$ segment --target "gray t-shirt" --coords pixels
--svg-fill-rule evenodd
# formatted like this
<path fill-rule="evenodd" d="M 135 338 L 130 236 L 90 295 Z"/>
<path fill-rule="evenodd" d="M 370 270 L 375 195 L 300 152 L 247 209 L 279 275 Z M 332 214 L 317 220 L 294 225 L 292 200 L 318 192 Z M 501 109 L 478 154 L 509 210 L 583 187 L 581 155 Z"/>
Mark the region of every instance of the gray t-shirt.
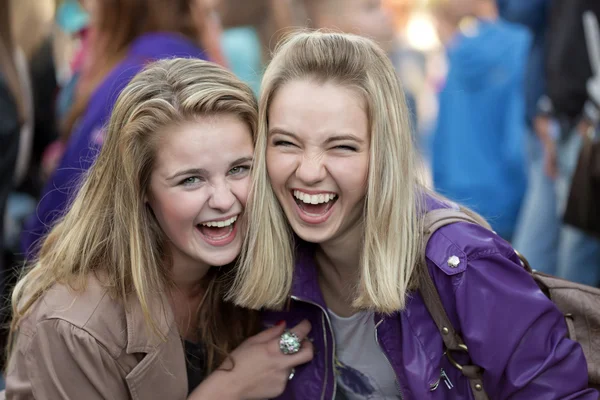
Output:
<path fill-rule="evenodd" d="M 330 310 L 327 310 L 332 322 L 336 346 L 336 365 L 337 389 L 336 400 L 392 400 L 400 399 L 395 373 L 376 341 L 375 334 L 374 314 L 370 312 L 361 312 L 346 318 L 338 316 Z"/>

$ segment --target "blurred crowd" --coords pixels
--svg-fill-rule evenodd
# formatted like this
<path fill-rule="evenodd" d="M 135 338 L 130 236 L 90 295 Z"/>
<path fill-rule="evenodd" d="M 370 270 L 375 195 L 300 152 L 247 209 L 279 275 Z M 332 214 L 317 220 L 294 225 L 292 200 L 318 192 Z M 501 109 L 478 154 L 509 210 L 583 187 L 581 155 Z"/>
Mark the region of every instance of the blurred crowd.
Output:
<path fill-rule="evenodd" d="M 260 92 L 261 73 L 279 39 L 295 28 L 325 28 L 368 36 L 386 50 L 397 68 L 411 112 L 414 139 L 423 154 L 423 170 L 439 193 L 468 205 L 488 219 L 495 231 L 528 258 L 533 268 L 591 285 L 600 284 L 600 241 L 593 234 L 562 222 L 582 142 L 594 135 L 600 119 L 593 83 L 600 75 L 600 65 L 593 65 L 600 39 L 594 37 L 593 22 L 586 24 L 584 16 L 600 16 L 598 0 L 88 0 L 0 0 L 0 218 L 0 245 L 5 255 L 0 261 L 4 297 L 25 259 L 35 255 L 37 242 L 66 207 L 81 175 L 91 164 L 103 140 L 103 128 L 118 92 L 148 61 L 182 55 L 208 59 L 227 67 Z"/>

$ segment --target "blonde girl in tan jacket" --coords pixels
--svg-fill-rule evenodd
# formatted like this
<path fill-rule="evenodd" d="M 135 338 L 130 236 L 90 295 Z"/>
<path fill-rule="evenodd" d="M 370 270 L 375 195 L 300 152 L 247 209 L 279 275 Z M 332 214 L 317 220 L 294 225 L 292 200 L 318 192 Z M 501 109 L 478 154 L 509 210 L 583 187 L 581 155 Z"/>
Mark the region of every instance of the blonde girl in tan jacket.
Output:
<path fill-rule="evenodd" d="M 312 359 L 312 345 L 306 341 L 295 354 L 283 354 L 280 338 L 285 328 L 281 323 L 259 333 L 258 315 L 223 301 L 241 245 L 253 152 L 253 139 L 257 121 L 257 105 L 250 88 L 221 67 L 201 60 L 178 59 L 153 63 L 123 90 L 112 113 L 101 152 L 83 182 L 66 215 L 53 228 L 42 244 L 38 259 L 17 285 L 12 297 L 13 317 L 11 328 L 12 341 L 6 378 L 8 399 L 86 399 L 258 399 L 278 396 L 293 373 L 293 367 Z M 308 334 L 311 325 L 305 321 L 291 329 L 300 341 Z"/>

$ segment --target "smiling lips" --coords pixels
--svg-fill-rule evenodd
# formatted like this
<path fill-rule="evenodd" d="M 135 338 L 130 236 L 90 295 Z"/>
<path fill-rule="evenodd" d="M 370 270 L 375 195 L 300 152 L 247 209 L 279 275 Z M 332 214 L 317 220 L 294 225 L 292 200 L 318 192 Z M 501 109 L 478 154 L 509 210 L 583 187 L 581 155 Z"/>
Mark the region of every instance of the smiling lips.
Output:
<path fill-rule="evenodd" d="M 213 246 L 224 246 L 232 242 L 235 238 L 237 231 L 237 226 L 236 222 L 238 218 L 238 214 L 225 220 L 213 221 L 208 221 L 197 225 L 197 228 L 204 240 L 209 244 Z"/>
<path fill-rule="evenodd" d="M 309 193 L 299 190 L 293 190 L 292 193 L 299 212 L 299 217 L 305 222 L 312 224 L 319 224 L 325 222 L 331 214 L 332 207 L 338 199 L 338 195 L 330 192 L 314 193 Z"/>

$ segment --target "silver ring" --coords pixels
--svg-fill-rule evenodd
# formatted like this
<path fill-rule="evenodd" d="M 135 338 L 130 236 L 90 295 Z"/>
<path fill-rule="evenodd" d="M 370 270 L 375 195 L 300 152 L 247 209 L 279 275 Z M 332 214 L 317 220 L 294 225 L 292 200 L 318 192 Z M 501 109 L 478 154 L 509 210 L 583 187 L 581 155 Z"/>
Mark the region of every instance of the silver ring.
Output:
<path fill-rule="evenodd" d="M 288 380 L 292 380 L 294 378 L 295 374 L 295 368 L 292 368 L 290 373 L 288 377 Z"/>
<path fill-rule="evenodd" d="M 294 354 L 298 352 L 301 347 L 301 343 L 298 337 L 294 332 L 286 331 L 281 335 L 279 343 L 279 347 L 282 353 L 286 355 L 290 354 Z"/>

